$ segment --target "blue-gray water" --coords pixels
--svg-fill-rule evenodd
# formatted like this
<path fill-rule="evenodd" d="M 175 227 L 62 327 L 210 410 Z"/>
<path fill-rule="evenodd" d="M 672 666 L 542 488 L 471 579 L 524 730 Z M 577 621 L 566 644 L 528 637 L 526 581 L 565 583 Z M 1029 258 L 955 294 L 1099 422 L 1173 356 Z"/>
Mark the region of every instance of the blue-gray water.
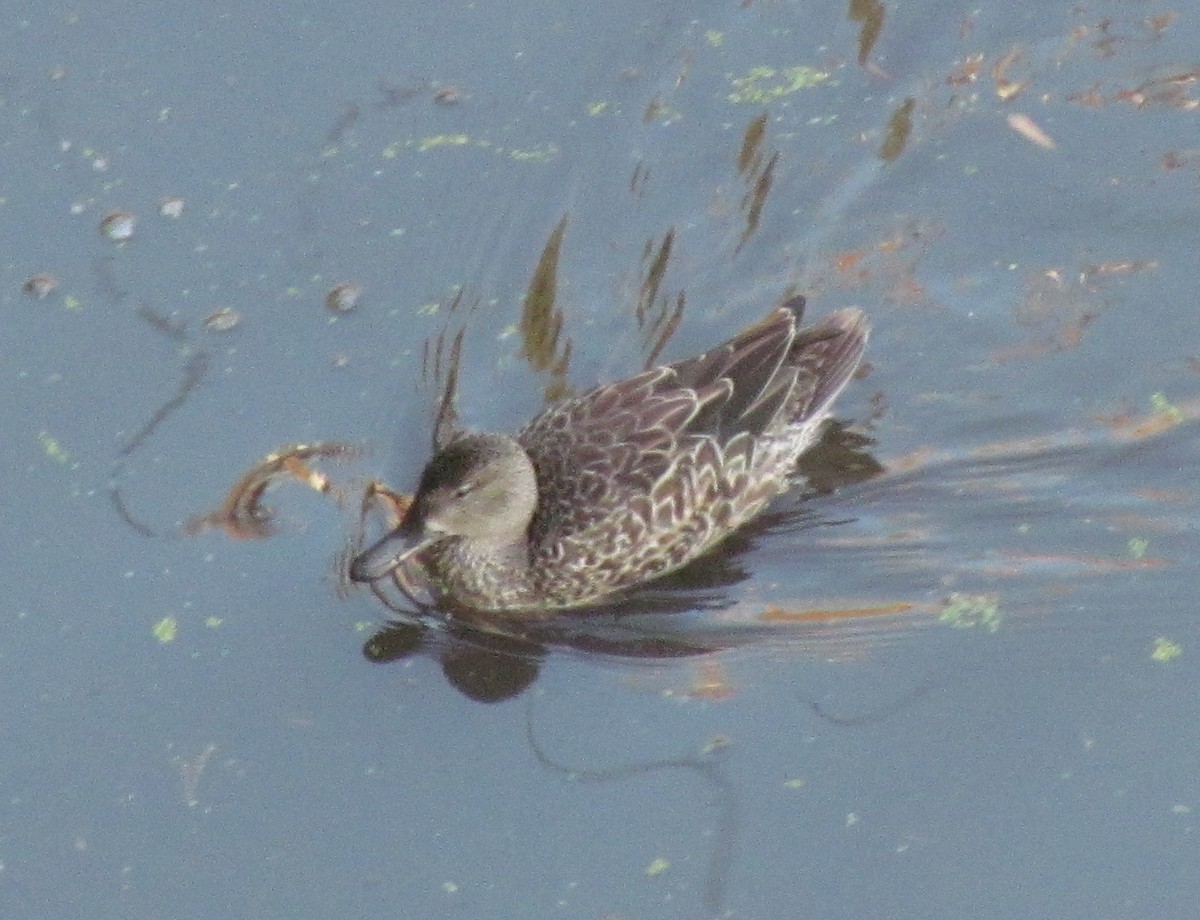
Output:
<path fill-rule="evenodd" d="M 1200 895 L 1197 873 L 1197 431 L 1200 337 L 1194 275 L 1198 210 L 1196 3 L 837 3 L 388 4 L 344 0 L 324 4 L 10 3 L 0 27 L 0 265 L 4 596 L 0 609 L 0 914 L 7 918 L 739 917 L 1193 917 Z M 683 637 L 743 637 L 767 624 L 774 636 L 708 656 L 656 659 L 547 646 L 531 687 L 507 703 L 477 704 L 443 674 L 461 650 L 448 636 L 393 664 L 368 663 L 361 650 L 388 613 L 364 593 L 339 598 L 333 572 L 354 514 L 292 483 L 269 493 L 280 531 L 262 542 L 178 534 L 259 458 L 282 444 L 330 439 L 363 445 L 364 459 L 327 470 L 343 485 L 377 475 L 407 489 L 427 454 L 435 386 L 422 374 L 422 343 L 466 326 L 457 407 L 467 425 L 513 429 L 536 410 L 552 376 L 522 357 L 521 307 L 548 239 L 564 225 L 555 296 L 570 353 L 565 385 L 580 387 L 639 369 L 653 345 L 635 314 L 651 253 L 674 231 L 655 316 L 686 303 L 663 359 L 683 358 L 756 319 L 789 288 L 808 294 L 812 315 L 856 303 L 872 316 L 871 371 L 843 394 L 837 415 L 887 473 L 799 503 L 794 497 L 738 547 L 705 612 L 676 618 Z M 134 240 L 114 245 L 96 227 L 115 208 L 139 215 Z M 359 309 L 336 318 L 322 304 L 332 284 L 362 284 Z M 207 331 L 203 319 L 224 306 L 244 317 L 231 332 Z M 43 301 L 21 290 L 40 271 L 60 282 Z M 165 195 L 186 199 L 177 221 L 156 214 Z M 198 385 L 180 390 L 198 353 L 208 358 Z"/>

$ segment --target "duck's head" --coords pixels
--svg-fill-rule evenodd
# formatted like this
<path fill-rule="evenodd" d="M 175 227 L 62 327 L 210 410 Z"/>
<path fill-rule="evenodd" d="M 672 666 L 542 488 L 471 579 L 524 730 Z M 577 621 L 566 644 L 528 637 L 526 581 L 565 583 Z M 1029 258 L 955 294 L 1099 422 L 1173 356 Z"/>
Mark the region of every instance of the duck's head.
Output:
<path fill-rule="evenodd" d="M 440 540 L 456 537 L 494 547 L 504 547 L 525 541 L 538 499 L 534 469 L 526 451 L 512 437 L 490 434 L 474 434 L 460 437 L 438 452 L 426 465 L 412 503 L 399 526 L 351 560 L 350 578 L 366 583 L 386 576 L 411 557 Z"/>

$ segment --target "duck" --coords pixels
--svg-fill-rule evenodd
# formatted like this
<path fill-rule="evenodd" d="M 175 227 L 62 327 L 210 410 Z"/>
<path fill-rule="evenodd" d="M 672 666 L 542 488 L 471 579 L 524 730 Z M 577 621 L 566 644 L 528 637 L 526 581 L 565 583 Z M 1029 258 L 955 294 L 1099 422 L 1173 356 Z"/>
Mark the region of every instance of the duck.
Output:
<path fill-rule="evenodd" d="M 434 602 L 447 610 L 499 616 L 539 616 L 588 607 L 676 570 L 712 550 L 789 488 L 798 459 L 817 443 L 835 400 L 859 368 L 869 336 L 869 324 L 859 308 L 840 308 L 807 327 L 802 323 L 806 299 L 795 295 L 722 344 L 700 354 L 591 389 L 548 406 L 516 434 L 463 431 L 452 436 L 425 465 L 413 498 L 397 526 L 351 558 L 348 575 L 354 582 L 377 583 L 390 578 L 416 603 Z M 414 598 L 413 584 L 429 586 L 426 597 Z"/>

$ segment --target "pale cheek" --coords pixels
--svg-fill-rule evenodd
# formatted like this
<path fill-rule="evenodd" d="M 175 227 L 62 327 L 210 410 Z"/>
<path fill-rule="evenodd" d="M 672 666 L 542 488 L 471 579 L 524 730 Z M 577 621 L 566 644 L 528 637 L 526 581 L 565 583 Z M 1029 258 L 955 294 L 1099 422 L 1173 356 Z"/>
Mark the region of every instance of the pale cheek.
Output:
<path fill-rule="evenodd" d="M 511 505 L 511 500 L 509 495 L 504 490 L 498 489 L 488 490 L 481 498 L 481 509 L 484 514 L 499 514 L 505 512 Z"/>
<path fill-rule="evenodd" d="M 480 495 L 473 495 L 470 500 L 455 508 L 452 514 L 447 517 L 447 523 L 452 525 L 455 531 L 461 533 L 470 533 L 479 529 L 480 525 L 488 518 L 496 514 L 497 509 L 487 497 Z"/>

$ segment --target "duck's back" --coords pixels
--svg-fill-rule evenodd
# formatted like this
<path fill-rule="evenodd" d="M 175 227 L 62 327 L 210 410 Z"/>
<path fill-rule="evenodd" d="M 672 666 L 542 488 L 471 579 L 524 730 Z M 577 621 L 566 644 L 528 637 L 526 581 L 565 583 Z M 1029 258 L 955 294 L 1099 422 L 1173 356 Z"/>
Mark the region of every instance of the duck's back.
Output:
<path fill-rule="evenodd" d="M 804 301 L 798 297 L 722 345 L 700 355 L 595 389 L 547 408 L 517 436 L 533 461 L 539 488 L 539 504 L 530 528 L 531 568 L 546 599 L 565 607 L 668 572 L 686 563 L 761 511 L 768 501 L 785 488 L 797 459 L 815 440 L 832 403 L 859 363 L 869 330 L 858 310 L 839 310 L 811 327 L 797 328 Z"/>

